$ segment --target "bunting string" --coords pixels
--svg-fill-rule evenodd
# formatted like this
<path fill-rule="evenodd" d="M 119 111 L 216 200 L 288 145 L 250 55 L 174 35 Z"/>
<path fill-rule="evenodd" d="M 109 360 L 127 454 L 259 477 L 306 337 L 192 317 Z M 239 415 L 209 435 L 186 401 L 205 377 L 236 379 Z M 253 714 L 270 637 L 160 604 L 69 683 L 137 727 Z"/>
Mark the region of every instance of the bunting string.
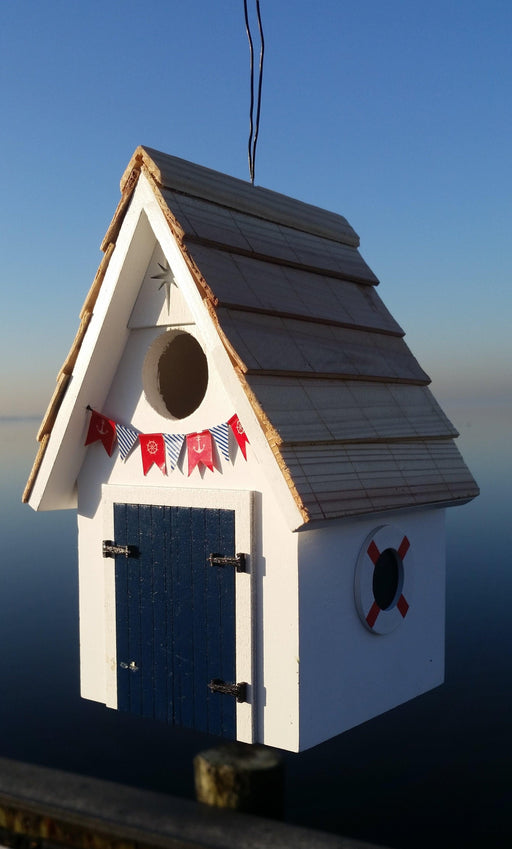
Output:
<path fill-rule="evenodd" d="M 185 450 L 188 458 L 187 469 L 189 477 L 195 468 L 203 465 L 213 472 L 215 467 L 214 444 L 226 462 L 230 462 L 233 444 L 229 437 L 231 433 L 245 460 L 247 460 L 247 445 L 249 441 L 237 414 L 226 421 L 195 433 L 159 433 L 145 434 L 130 426 L 126 426 L 111 419 L 88 406 L 87 408 L 91 413 L 85 445 L 100 441 L 109 456 L 112 456 L 117 443 L 120 456 L 124 463 L 136 445 L 140 447 L 143 472 L 146 476 L 153 465 L 157 465 L 163 474 L 167 474 L 168 468 L 172 471 L 178 467 L 181 455 Z"/>

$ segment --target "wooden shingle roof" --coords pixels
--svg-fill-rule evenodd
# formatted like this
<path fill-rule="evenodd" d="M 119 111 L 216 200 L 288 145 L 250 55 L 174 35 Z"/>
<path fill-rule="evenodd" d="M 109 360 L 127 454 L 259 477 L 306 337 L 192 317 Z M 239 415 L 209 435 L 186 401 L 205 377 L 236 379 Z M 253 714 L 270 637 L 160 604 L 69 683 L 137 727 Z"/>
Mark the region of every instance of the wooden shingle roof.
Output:
<path fill-rule="evenodd" d="M 479 492 L 453 441 L 457 434 L 428 389 L 429 379 L 404 342 L 404 333 L 376 293 L 377 279 L 358 252 L 359 238 L 344 217 L 145 147 L 138 147 L 121 181 L 122 198 L 102 245 L 105 256 L 83 308 L 79 332 L 58 379 L 58 387 L 38 436 L 44 449 L 132 195 L 141 171 L 148 178 L 159 204 L 194 277 L 305 521 L 424 505 L 465 503 Z M 39 466 L 37 460 L 23 498 L 27 501 Z"/>

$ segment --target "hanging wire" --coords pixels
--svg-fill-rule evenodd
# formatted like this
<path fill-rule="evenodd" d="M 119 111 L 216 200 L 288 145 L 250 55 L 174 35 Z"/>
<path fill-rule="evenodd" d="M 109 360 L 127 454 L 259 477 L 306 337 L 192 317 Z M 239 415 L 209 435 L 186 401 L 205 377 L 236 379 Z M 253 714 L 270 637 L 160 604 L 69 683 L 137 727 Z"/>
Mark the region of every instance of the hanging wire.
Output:
<path fill-rule="evenodd" d="M 254 121 L 254 47 L 249 20 L 247 4 L 247 0 L 244 0 L 244 11 L 246 30 L 249 43 L 250 61 L 250 128 L 248 144 L 248 150 L 249 170 L 251 183 L 254 185 L 256 149 L 259 131 L 259 124 L 260 120 L 264 54 L 265 45 L 261 19 L 260 5 L 259 0 L 256 0 L 256 10 L 260 41 L 260 48 L 258 82 L 256 106 L 256 118 Z"/>
<path fill-rule="evenodd" d="M 249 112 L 250 126 L 248 145 L 248 156 L 250 177 L 252 184 L 254 181 L 254 173 L 252 151 L 253 129 L 254 90 L 254 50 L 248 15 L 247 0 L 244 0 L 244 10 L 246 31 L 249 43 L 250 63 L 250 108 Z"/>
<path fill-rule="evenodd" d="M 253 169 L 252 182 L 254 182 L 254 175 L 256 152 L 256 148 L 259 130 L 260 115 L 261 107 L 261 98 L 263 74 L 264 51 L 265 47 L 263 31 L 262 27 L 259 0 L 256 0 L 256 7 L 258 24 L 260 39 L 259 75 L 258 82 L 257 107 L 252 152 L 252 159 Z"/>

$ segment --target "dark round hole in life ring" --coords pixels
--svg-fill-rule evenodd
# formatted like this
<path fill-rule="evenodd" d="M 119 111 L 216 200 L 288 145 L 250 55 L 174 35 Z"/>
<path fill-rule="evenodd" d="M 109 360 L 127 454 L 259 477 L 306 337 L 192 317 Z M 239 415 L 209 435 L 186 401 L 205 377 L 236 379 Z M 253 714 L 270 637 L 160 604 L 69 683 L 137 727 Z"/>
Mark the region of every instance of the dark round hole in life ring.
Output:
<path fill-rule="evenodd" d="M 391 548 L 387 548 L 380 554 L 374 567 L 372 587 L 375 601 L 381 610 L 387 610 L 395 604 L 400 595 L 403 582 L 403 563 L 401 557 L 395 549 Z"/>

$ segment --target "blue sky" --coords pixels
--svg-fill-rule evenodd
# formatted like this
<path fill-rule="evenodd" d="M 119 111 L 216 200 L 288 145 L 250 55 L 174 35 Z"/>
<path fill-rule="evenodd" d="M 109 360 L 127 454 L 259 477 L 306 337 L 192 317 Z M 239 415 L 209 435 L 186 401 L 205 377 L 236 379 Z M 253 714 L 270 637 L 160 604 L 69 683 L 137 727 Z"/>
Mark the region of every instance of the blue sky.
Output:
<path fill-rule="evenodd" d="M 404 0 L 343 2 L 339 0 L 261 0 L 266 49 L 261 122 L 256 164 L 256 183 L 345 215 L 361 237 L 361 252 L 381 281 L 380 296 L 407 332 L 406 341 L 432 379 L 434 393 L 443 401 L 509 402 L 512 397 L 511 293 L 512 153 L 512 4 L 507 0 Z M 248 180 L 249 60 L 241 0 L 147 0 L 144 4 L 130 0 L 2 0 L 0 7 L 0 79 L 2 178 L 0 217 L 1 352 L 3 365 L 0 416 L 43 412 L 78 325 L 78 314 L 101 257 L 99 246 L 119 198 L 119 180 L 137 144 L 145 144 Z"/>

